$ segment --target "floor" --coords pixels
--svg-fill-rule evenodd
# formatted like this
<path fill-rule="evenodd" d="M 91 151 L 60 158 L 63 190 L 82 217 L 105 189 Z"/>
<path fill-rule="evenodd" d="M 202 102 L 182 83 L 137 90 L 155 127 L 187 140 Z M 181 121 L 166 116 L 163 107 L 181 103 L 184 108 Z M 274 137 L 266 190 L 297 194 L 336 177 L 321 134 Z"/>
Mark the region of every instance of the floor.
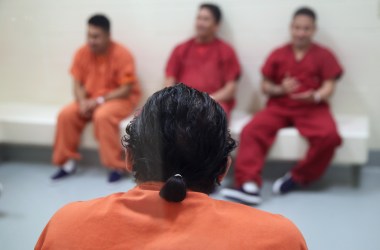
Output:
<path fill-rule="evenodd" d="M 273 180 L 285 171 L 287 166 L 278 166 L 267 167 L 263 192 L 264 203 L 257 208 L 263 210 L 284 215 L 293 221 L 302 231 L 310 249 L 337 250 L 380 250 L 380 166 L 367 166 L 362 169 L 361 184 L 357 189 L 350 184 L 350 169 L 334 167 L 330 169 L 322 180 L 306 190 L 292 193 L 282 197 L 274 197 L 270 191 Z M 69 202 L 79 200 L 85 200 L 129 189 L 134 185 L 132 179 L 128 178 L 116 184 L 107 184 L 106 179 L 107 171 L 98 166 L 91 166 L 81 167 L 76 175 L 66 180 L 55 182 L 50 181 L 49 176 L 54 172 L 54 168 L 48 164 L 17 162 L 1 162 L 0 167 L 0 181 L 4 187 L 0 202 L 0 250 L 14 250 L 32 249 L 40 233 L 49 219 L 58 208 Z M 231 176 L 229 176 L 224 185 L 228 185 L 231 181 Z M 216 193 L 214 197 L 221 200 L 221 197 Z"/>

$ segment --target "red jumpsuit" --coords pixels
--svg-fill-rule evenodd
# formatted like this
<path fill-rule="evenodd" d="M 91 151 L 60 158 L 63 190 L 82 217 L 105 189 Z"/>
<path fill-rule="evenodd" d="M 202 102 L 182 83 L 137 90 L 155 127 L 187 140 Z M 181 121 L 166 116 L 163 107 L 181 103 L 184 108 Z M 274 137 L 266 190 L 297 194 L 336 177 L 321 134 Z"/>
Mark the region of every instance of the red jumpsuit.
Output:
<path fill-rule="evenodd" d="M 177 82 L 181 82 L 200 91 L 212 94 L 224 87 L 227 82 L 238 80 L 241 71 L 239 63 L 235 53 L 231 46 L 219 39 L 216 39 L 209 43 L 197 43 L 194 38 L 187 41 L 177 46 L 172 53 L 166 67 L 166 77 L 174 77 Z M 228 101 L 219 103 L 224 109 L 228 117 L 235 103 L 235 99 Z"/>
<path fill-rule="evenodd" d="M 326 102 L 318 103 L 308 103 L 292 99 L 288 96 L 270 97 L 266 107 L 253 118 L 244 128 L 241 134 L 240 145 L 237 155 L 235 181 L 238 188 L 246 181 L 253 181 L 260 185 L 262 184 L 261 174 L 265 159 L 279 129 L 286 127 L 293 126 L 297 128 L 301 135 L 309 141 L 309 148 L 306 155 L 291 171 L 292 177 L 298 184 L 305 185 L 321 177 L 330 163 L 336 148 L 343 142 L 337 130 L 335 122 L 329 110 L 329 106 Z M 309 90 L 318 90 L 326 80 L 337 79 L 342 75 L 343 71 L 337 60 L 329 50 L 317 44 L 313 44 L 305 55 L 300 61 L 296 60 L 291 45 L 289 44 L 275 50 L 269 57 L 262 68 L 262 75 L 276 84 L 280 84 L 286 75 L 297 79 L 302 86 L 296 91 L 300 93 Z"/>

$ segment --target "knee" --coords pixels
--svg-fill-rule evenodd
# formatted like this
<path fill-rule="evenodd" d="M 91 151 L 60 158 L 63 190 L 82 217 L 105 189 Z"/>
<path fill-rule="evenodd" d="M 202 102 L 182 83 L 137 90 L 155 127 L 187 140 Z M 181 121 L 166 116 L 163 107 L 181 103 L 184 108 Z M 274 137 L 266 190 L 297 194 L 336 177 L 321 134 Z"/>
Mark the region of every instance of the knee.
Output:
<path fill-rule="evenodd" d="M 332 130 L 327 132 L 322 136 L 320 138 L 325 146 L 336 147 L 342 144 L 342 139 L 338 132 L 336 130 Z"/>
<path fill-rule="evenodd" d="M 338 146 L 342 144 L 342 139 L 338 132 L 337 131 L 333 131 L 335 132 L 331 133 L 330 138 L 330 140 L 329 140 L 332 145 L 334 146 Z"/>
<path fill-rule="evenodd" d="M 270 134 L 274 131 L 276 131 L 275 129 L 271 127 L 271 124 L 266 123 L 261 119 L 259 117 L 255 117 L 244 127 L 242 131 L 242 135 L 247 136 L 260 136 L 266 134 Z"/>
<path fill-rule="evenodd" d="M 66 106 L 59 112 L 58 117 L 58 122 L 62 122 L 71 121 L 75 119 L 79 114 L 78 111 L 74 108 L 70 106 Z"/>
<path fill-rule="evenodd" d="M 264 143 L 268 141 L 268 136 L 269 138 L 271 134 L 264 130 L 260 123 L 258 123 L 254 120 L 252 120 L 249 124 L 244 127 L 241 133 L 240 137 L 240 141 L 242 144 L 245 140 L 245 142 L 250 141 L 250 142 L 255 141 L 260 143 Z"/>
<path fill-rule="evenodd" d="M 246 136 L 251 135 L 255 131 L 257 130 L 257 126 L 255 121 L 253 118 L 247 125 L 243 127 L 241 134 L 241 135 L 245 137 Z"/>
<path fill-rule="evenodd" d="M 102 123 L 109 122 L 111 117 L 110 114 L 101 109 L 97 109 L 94 113 L 93 118 L 94 123 L 97 124 Z"/>

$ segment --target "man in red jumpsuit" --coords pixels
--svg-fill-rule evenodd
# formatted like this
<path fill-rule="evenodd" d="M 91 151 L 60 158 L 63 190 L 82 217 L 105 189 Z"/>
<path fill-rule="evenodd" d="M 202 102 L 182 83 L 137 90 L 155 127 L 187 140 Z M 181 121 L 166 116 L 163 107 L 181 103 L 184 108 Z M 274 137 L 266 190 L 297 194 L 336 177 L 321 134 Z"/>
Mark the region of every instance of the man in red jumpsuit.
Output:
<path fill-rule="evenodd" d="M 217 37 L 217 33 L 222 17 L 222 13 L 218 6 L 211 4 L 201 4 L 196 20 L 195 37 L 188 40 L 178 45 L 173 51 L 168 61 L 166 68 L 166 77 L 165 86 L 172 86 L 176 83 L 181 82 L 200 91 L 207 93 L 222 106 L 228 117 L 235 103 L 236 84 L 240 74 L 240 66 L 236 55 L 232 47 L 224 41 Z"/>
<path fill-rule="evenodd" d="M 289 173 L 275 181 L 273 188 L 274 194 L 283 194 L 304 186 L 320 178 L 327 168 L 334 155 L 335 150 L 342 142 L 327 102 L 334 91 L 336 82 L 341 76 L 343 71 L 334 55 L 326 48 L 312 41 L 316 28 L 316 14 L 310 8 L 300 8 L 294 13 L 291 25 L 291 42 L 273 51 L 268 58 L 262 68 L 263 81 L 262 90 L 269 98 L 266 107 L 253 118 L 243 129 L 235 167 L 235 181 L 236 189 L 222 189 L 222 195 L 249 204 L 257 204 L 261 203 L 260 190 L 262 183 L 261 173 L 265 162 L 265 158 L 274 140 L 279 129 L 290 126 L 296 127 L 302 136 L 308 140 L 309 148 L 306 155 Z"/>

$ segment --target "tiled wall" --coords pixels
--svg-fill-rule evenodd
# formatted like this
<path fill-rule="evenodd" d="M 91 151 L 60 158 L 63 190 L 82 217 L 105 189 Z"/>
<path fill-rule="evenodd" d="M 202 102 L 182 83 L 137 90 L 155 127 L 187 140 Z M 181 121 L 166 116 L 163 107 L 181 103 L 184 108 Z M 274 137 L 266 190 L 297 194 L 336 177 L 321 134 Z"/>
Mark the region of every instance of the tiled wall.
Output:
<path fill-rule="evenodd" d="M 134 54 L 138 68 L 138 73 L 147 96 L 162 87 L 163 72 L 168 55 L 175 44 L 191 36 L 197 7 L 201 1 L 193 0 L 66 0 L 59 1 L 47 0 L 0 0 L 0 102 L 30 102 L 52 104 L 64 104 L 71 100 L 71 82 L 68 71 L 74 51 L 84 42 L 85 36 L 86 20 L 92 13 L 101 12 L 106 14 L 111 18 L 114 39 L 126 45 Z M 263 98 L 258 91 L 260 76 L 259 69 L 268 53 L 276 46 L 288 40 L 288 27 L 291 15 L 296 8 L 302 5 L 312 6 L 319 15 L 317 40 L 333 49 L 345 67 L 346 73 L 340 82 L 333 102 L 334 113 L 369 114 L 371 121 L 371 148 L 380 149 L 380 9 L 379 0 L 220 0 L 215 2 L 221 6 L 224 13 L 224 19 L 219 36 L 233 44 L 240 58 L 244 71 L 238 93 L 238 109 L 257 110 Z"/>

